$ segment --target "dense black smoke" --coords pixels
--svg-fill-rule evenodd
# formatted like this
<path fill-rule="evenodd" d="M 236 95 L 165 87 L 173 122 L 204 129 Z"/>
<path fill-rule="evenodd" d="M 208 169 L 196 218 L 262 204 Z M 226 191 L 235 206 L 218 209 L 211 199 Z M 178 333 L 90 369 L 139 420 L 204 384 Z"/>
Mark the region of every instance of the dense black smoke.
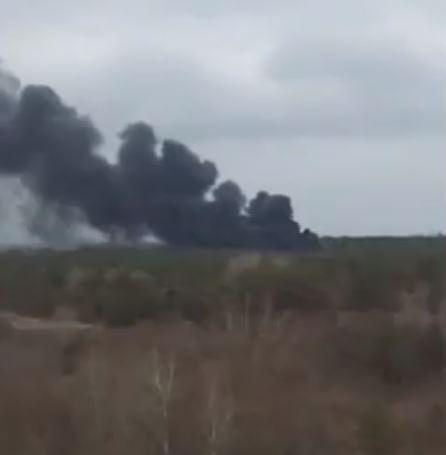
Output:
<path fill-rule="evenodd" d="M 294 221 L 290 198 L 261 191 L 248 203 L 240 188 L 235 182 L 226 181 L 217 185 L 218 172 L 214 163 L 201 160 L 183 144 L 172 140 L 165 140 L 159 145 L 151 126 L 141 122 L 128 125 L 120 135 L 121 143 L 116 164 L 112 164 L 96 152 L 101 142 L 101 135 L 89 118 L 78 114 L 76 110 L 65 105 L 50 87 L 30 85 L 19 91 L 16 79 L 0 71 L 0 172 L 4 175 L 17 175 L 41 202 L 45 210 L 61 213 L 68 225 L 72 213 L 81 214 L 88 223 L 113 239 L 117 236 L 136 240 L 150 234 L 172 245 L 186 246 L 298 250 L 318 248 L 318 237 L 308 230 L 301 232 L 299 225 Z"/>

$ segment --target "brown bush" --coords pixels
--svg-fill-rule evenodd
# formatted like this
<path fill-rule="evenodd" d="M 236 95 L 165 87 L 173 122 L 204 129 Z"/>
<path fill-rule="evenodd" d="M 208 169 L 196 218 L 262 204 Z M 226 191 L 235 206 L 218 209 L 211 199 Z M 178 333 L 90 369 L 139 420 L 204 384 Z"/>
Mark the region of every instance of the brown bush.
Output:
<path fill-rule="evenodd" d="M 388 384 L 407 383 L 412 383 L 428 378 L 432 375 L 441 373 L 446 365 L 446 346 L 443 331 L 438 325 L 432 324 L 427 327 L 406 325 L 400 325 L 392 321 L 390 317 L 383 314 L 379 317 L 365 317 L 360 324 L 359 320 L 353 324 L 337 328 L 334 333 L 329 339 L 329 346 L 336 362 L 346 374 L 351 374 L 355 370 L 367 375 L 371 374 Z"/>

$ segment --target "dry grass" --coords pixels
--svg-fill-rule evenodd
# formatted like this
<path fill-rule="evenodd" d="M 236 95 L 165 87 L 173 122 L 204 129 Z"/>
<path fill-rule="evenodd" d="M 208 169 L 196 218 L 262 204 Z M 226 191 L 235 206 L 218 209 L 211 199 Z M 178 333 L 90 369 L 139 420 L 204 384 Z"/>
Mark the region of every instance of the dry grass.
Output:
<path fill-rule="evenodd" d="M 66 454 L 92 455 L 135 454 L 185 455 L 254 454 L 344 454 L 373 453 L 375 445 L 368 442 L 369 438 L 379 439 L 377 447 L 391 447 L 391 453 L 444 453 L 446 421 L 446 396 L 439 376 L 411 386 L 390 386 L 351 375 L 346 377 L 327 367 L 326 355 L 332 323 L 321 314 L 294 317 L 286 321 L 251 326 L 251 330 L 206 330 L 189 323 L 178 322 L 141 324 L 131 328 L 97 330 L 78 348 L 76 364 L 67 372 L 62 367 L 66 351 L 53 334 L 17 333 L 0 341 L 0 453 L 29 455 Z"/>

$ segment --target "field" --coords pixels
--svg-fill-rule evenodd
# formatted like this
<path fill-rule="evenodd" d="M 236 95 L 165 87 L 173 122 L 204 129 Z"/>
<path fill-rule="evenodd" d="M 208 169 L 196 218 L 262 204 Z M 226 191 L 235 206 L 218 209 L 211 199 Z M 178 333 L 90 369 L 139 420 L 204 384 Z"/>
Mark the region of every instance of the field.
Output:
<path fill-rule="evenodd" d="M 316 255 L 301 255 L 224 251 L 216 252 L 167 249 L 89 248 L 72 251 L 6 251 L 0 254 L 0 453 L 31 455 L 103 455 L 107 454 L 202 455 L 444 454 L 446 446 L 446 240 L 442 237 L 430 238 L 324 239 L 324 252 Z"/>

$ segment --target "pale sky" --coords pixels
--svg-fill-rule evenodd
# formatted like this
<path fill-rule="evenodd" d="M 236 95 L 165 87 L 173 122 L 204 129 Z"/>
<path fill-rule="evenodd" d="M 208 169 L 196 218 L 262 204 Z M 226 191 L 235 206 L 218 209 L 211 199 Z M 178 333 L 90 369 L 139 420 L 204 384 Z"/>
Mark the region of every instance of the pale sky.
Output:
<path fill-rule="evenodd" d="M 160 137 L 172 137 L 187 144 L 201 156 L 215 161 L 222 177 L 236 180 L 250 197 L 259 189 L 291 195 L 297 221 L 321 234 L 427 234 L 446 231 L 446 3 L 442 0 L 298 0 L 219 0 L 10 0 L 0 0 L 0 56 L 4 67 L 16 74 L 23 83 L 46 83 L 55 88 L 68 104 L 91 116 L 107 138 L 101 152 L 113 156 L 118 132 L 129 122 L 142 119 L 153 125 Z"/>

